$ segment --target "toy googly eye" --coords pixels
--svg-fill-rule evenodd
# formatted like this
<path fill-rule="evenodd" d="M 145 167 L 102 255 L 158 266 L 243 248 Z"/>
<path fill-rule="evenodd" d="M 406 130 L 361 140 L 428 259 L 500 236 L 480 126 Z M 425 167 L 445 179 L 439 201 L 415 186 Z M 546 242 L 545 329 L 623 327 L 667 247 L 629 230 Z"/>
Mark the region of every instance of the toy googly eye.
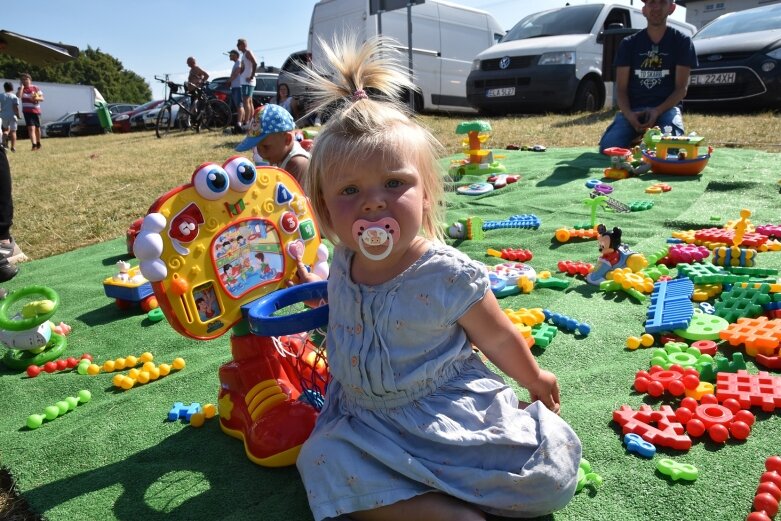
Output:
<path fill-rule="evenodd" d="M 238 192 L 246 192 L 255 182 L 257 178 L 257 172 L 255 166 L 249 159 L 239 156 L 235 156 L 222 165 L 229 177 L 231 189 Z"/>
<path fill-rule="evenodd" d="M 217 200 L 229 190 L 230 186 L 230 179 L 226 171 L 219 165 L 212 163 L 206 163 L 198 168 L 193 175 L 192 183 L 199 195 L 209 200 Z"/>

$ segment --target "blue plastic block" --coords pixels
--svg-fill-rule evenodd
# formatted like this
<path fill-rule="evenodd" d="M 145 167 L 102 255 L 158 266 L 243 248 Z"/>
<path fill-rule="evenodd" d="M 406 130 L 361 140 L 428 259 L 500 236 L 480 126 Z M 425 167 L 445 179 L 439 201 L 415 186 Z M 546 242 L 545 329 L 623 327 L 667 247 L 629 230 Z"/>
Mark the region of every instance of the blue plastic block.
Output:
<path fill-rule="evenodd" d="M 656 447 L 651 443 L 643 439 L 640 435 L 633 433 L 629 433 L 625 435 L 623 442 L 626 446 L 628 451 L 647 458 L 652 458 L 656 453 Z"/>
<path fill-rule="evenodd" d="M 694 290 L 694 284 L 689 278 L 681 278 L 672 280 L 656 282 L 651 297 L 651 304 L 648 309 L 645 327 L 646 332 L 650 334 L 687 328 L 694 314 L 694 310 L 691 300 Z"/>
<path fill-rule="evenodd" d="M 175 402 L 168 414 L 168 421 L 175 421 L 180 418 L 189 423 L 192 414 L 199 412 L 202 410 L 201 404 L 197 402 L 193 402 L 192 404 L 186 406 L 181 402 Z"/>
<path fill-rule="evenodd" d="M 535 215 L 531 214 L 524 214 L 520 215 L 514 215 L 502 221 L 485 221 L 482 227 L 483 231 L 505 228 L 513 228 L 536 229 L 540 227 L 541 223 L 540 219 Z"/>

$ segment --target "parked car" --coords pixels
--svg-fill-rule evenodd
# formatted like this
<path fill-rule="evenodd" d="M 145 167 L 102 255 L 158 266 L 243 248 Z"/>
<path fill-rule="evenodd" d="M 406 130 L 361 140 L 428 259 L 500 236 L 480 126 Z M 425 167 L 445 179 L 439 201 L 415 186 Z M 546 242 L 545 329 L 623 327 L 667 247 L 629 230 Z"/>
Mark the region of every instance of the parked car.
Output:
<path fill-rule="evenodd" d="M 80 112 L 75 114 L 73 122 L 70 124 L 69 135 L 72 136 L 79 136 L 103 134 L 107 132 L 107 130 L 100 123 L 97 111 L 93 111 L 91 112 Z"/>
<path fill-rule="evenodd" d="M 122 103 L 108 103 L 107 106 L 111 115 L 115 115 L 133 110 L 139 106 L 138 104 Z"/>
<path fill-rule="evenodd" d="M 256 107 L 267 103 L 276 96 L 276 89 L 278 73 L 264 72 L 256 73 L 256 85 L 253 94 L 253 100 Z M 208 85 L 208 89 L 211 95 L 229 104 L 230 88 L 229 77 L 219 77 L 210 81 Z"/>
<path fill-rule="evenodd" d="M 117 114 L 112 116 L 112 126 L 114 132 L 129 132 L 138 129 L 133 127 L 131 120 L 139 114 L 145 111 L 156 107 L 163 103 L 164 100 L 154 100 L 141 105 L 130 111 Z"/>
<path fill-rule="evenodd" d="M 41 132 L 42 137 L 65 137 L 69 136 L 70 127 L 77 113 L 73 112 L 65 115 L 53 122 L 42 125 Z"/>
<path fill-rule="evenodd" d="M 159 106 L 144 112 L 138 115 L 142 121 L 143 127 L 145 129 L 152 129 L 156 126 L 159 113 L 163 106 Z M 173 118 L 175 127 L 179 127 L 178 120 L 179 105 L 174 104 L 171 108 L 171 117 Z M 182 116 L 186 118 L 186 113 L 183 112 Z"/>
<path fill-rule="evenodd" d="M 311 54 L 305 50 L 301 50 L 293 53 L 286 59 L 281 68 L 277 81 L 277 89 L 280 84 L 287 84 L 290 97 L 296 99 L 300 113 L 306 113 L 310 100 L 309 88 L 305 86 L 301 79 L 304 73 L 303 70 L 311 66 Z"/>
<path fill-rule="evenodd" d="M 703 27 L 692 38 L 700 64 L 691 71 L 690 82 L 684 103 L 689 106 L 701 106 L 771 108 L 781 108 L 781 4 L 775 4 L 724 14 Z"/>

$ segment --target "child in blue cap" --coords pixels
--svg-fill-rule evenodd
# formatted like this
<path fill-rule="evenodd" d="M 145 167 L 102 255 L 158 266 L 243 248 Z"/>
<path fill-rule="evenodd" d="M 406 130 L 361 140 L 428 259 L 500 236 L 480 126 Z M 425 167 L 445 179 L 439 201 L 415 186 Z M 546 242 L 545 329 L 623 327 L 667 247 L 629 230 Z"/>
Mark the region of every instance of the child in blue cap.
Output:
<path fill-rule="evenodd" d="M 310 155 L 297 141 L 294 134 L 295 123 L 290 113 L 280 105 L 268 104 L 255 111 L 245 138 L 234 150 L 241 151 L 253 150 L 255 162 L 260 163 L 264 161 L 287 171 L 300 183 L 309 165 Z"/>

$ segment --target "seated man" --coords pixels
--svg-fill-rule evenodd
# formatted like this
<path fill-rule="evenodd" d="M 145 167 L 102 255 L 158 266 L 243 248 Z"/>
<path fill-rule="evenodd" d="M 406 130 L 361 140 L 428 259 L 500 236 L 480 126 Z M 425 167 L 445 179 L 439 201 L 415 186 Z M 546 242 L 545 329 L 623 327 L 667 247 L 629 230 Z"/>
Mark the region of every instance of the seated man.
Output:
<path fill-rule="evenodd" d="M 247 136 L 234 150 L 241 151 L 253 150 L 253 157 L 256 164 L 267 163 L 288 171 L 300 184 L 308 168 L 310 157 L 309 153 L 301 147 L 295 136 L 295 123 L 290 113 L 279 105 L 268 104 L 256 110 L 247 132 Z"/>
<path fill-rule="evenodd" d="M 600 140 L 600 151 L 613 147 L 629 148 L 638 142 L 645 130 L 657 126 L 664 131 L 668 126 L 673 135 L 684 135 L 684 128 L 680 105 L 687 91 L 691 67 L 697 66 L 697 58 L 691 39 L 674 28 L 667 26 L 667 18 L 676 8 L 674 0 L 643 0 L 643 13 L 647 20 L 647 28 L 627 37 L 620 43 L 616 58 L 616 78 L 615 89 L 619 111 Z"/>

